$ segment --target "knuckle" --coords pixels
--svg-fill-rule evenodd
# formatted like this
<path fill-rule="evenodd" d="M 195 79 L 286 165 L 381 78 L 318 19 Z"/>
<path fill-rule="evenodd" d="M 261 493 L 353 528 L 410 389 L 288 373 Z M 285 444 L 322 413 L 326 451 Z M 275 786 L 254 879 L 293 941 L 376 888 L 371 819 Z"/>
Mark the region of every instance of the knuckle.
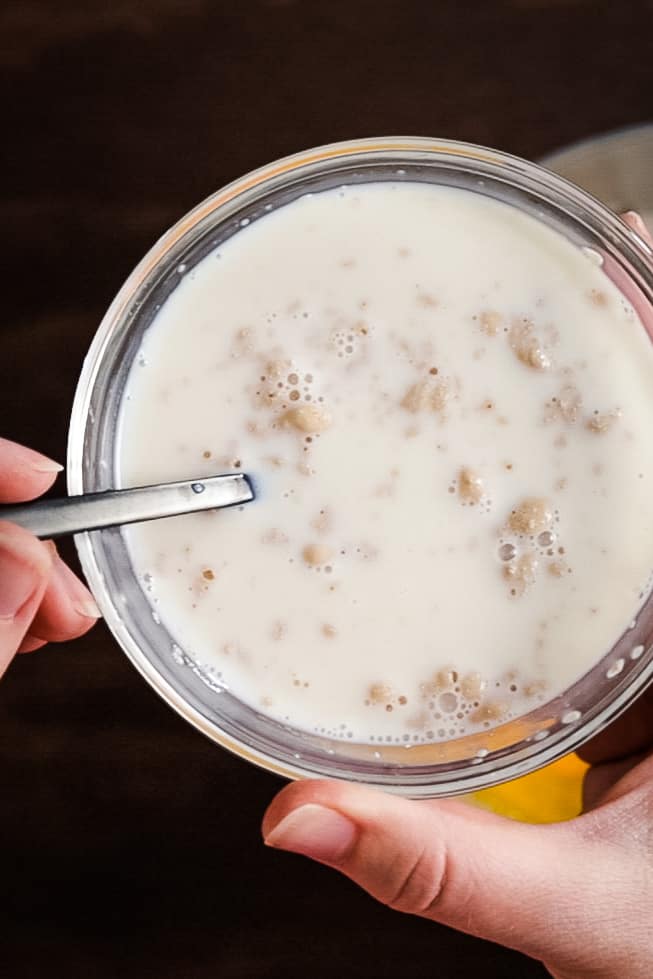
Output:
<path fill-rule="evenodd" d="M 433 912 L 442 899 L 446 888 L 447 872 L 447 856 L 444 847 L 427 845 L 413 858 L 408 866 L 397 867 L 393 875 L 394 883 L 391 890 L 393 896 L 386 903 L 394 910 L 425 916 Z"/>

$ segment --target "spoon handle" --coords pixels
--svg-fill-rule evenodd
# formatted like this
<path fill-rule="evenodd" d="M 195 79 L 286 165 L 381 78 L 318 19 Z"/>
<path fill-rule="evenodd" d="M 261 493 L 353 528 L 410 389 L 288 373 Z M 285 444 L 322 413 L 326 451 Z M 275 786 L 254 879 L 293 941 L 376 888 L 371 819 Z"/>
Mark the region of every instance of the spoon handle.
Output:
<path fill-rule="evenodd" d="M 245 503 L 254 499 L 254 492 L 247 476 L 241 473 L 216 476 L 121 490 L 109 491 L 61 498 L 47 499 L 32 503 L 0 507 L 0 519 L 16 523 L 41 538 L 53 538 L 71 534 L 210 509 L 223 508 Z"/>

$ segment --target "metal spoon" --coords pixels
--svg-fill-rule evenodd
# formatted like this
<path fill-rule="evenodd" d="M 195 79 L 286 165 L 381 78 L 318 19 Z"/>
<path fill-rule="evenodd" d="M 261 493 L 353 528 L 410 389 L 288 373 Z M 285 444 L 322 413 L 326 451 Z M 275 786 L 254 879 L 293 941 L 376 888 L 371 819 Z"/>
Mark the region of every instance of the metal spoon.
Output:
<path fill-rule="evenodd" d="M 0 519 L 16 523 L 41 538 L 55 538 L 60 536 L 211 509 L 224 508 L 252 501 L 256 496 L 247 475 L 239 473 L 119 490 L 42 500 L 32 503 L 0 507 Z"/>

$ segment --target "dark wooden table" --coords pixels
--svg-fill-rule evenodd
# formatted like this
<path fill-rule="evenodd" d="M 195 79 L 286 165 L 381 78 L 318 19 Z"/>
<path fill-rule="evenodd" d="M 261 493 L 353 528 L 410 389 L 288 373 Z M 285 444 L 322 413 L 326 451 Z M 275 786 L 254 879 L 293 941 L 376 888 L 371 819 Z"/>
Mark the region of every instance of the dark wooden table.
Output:
<path fill-rule="evenodd" d="M 0 11 L 4 163 L 0 207 L 2 220 L 1 433 L 64 459 L 68 410 L 84 352 L 109 301 L 135 262 L 170 223 L 221 184 L 277 156 L 326 141 L 371 134 L 421 134 L 457 137 L 497 146 L 534 158 L 570 140 L 651 117 L 653 4 L 631 0 L 320 0 L 21 0 Z M 208 979 L 212 977 L 473 977 L 504 979 L 543 976 L 543 968 L 511 952 L 382 908 L 342 878 L 298 858 L 264 850 L 259 839 L 259 818 L 281 783 L 207 743 L 155 697 L 101 625 L 83 641 L 18 659 L 0 687 L 0 974 L 12 979 L 93 977 L 97 979 Z"/>

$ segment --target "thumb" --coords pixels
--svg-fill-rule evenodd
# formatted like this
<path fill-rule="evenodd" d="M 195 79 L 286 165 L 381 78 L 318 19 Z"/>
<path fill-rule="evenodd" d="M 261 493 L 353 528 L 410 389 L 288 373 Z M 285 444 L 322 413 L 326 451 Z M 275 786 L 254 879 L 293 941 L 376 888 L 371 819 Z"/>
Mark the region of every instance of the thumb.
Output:
<path fill-rule="evenodd" d="M 36 613 L 46 588 L 52 565 L 52 557 L 49 548 L 23 529 L 6 522 L 0 522 L 0 676 L 3 674 L 18 648 Z"/>
<path fill-rule="evenodd" d="M 354 785 L 320 781 L 295 783 L 287 787 L 275 798 L 262 821 L 265 844 L 306 855 L 341 871 L 382 902 L 395 909 L 419 915 L 513 948 L 545 962 L 559 974 L 581 975 L 595 963 L 615 956 L 614 939 L 606 925 L 620 889 L 632 895 L 633 883 L 624 859 L 601 848 L 594 825 L 585 830 L 583 820 L 551 826 L 525 826 L 455 801 L 415 802 Z"/>

